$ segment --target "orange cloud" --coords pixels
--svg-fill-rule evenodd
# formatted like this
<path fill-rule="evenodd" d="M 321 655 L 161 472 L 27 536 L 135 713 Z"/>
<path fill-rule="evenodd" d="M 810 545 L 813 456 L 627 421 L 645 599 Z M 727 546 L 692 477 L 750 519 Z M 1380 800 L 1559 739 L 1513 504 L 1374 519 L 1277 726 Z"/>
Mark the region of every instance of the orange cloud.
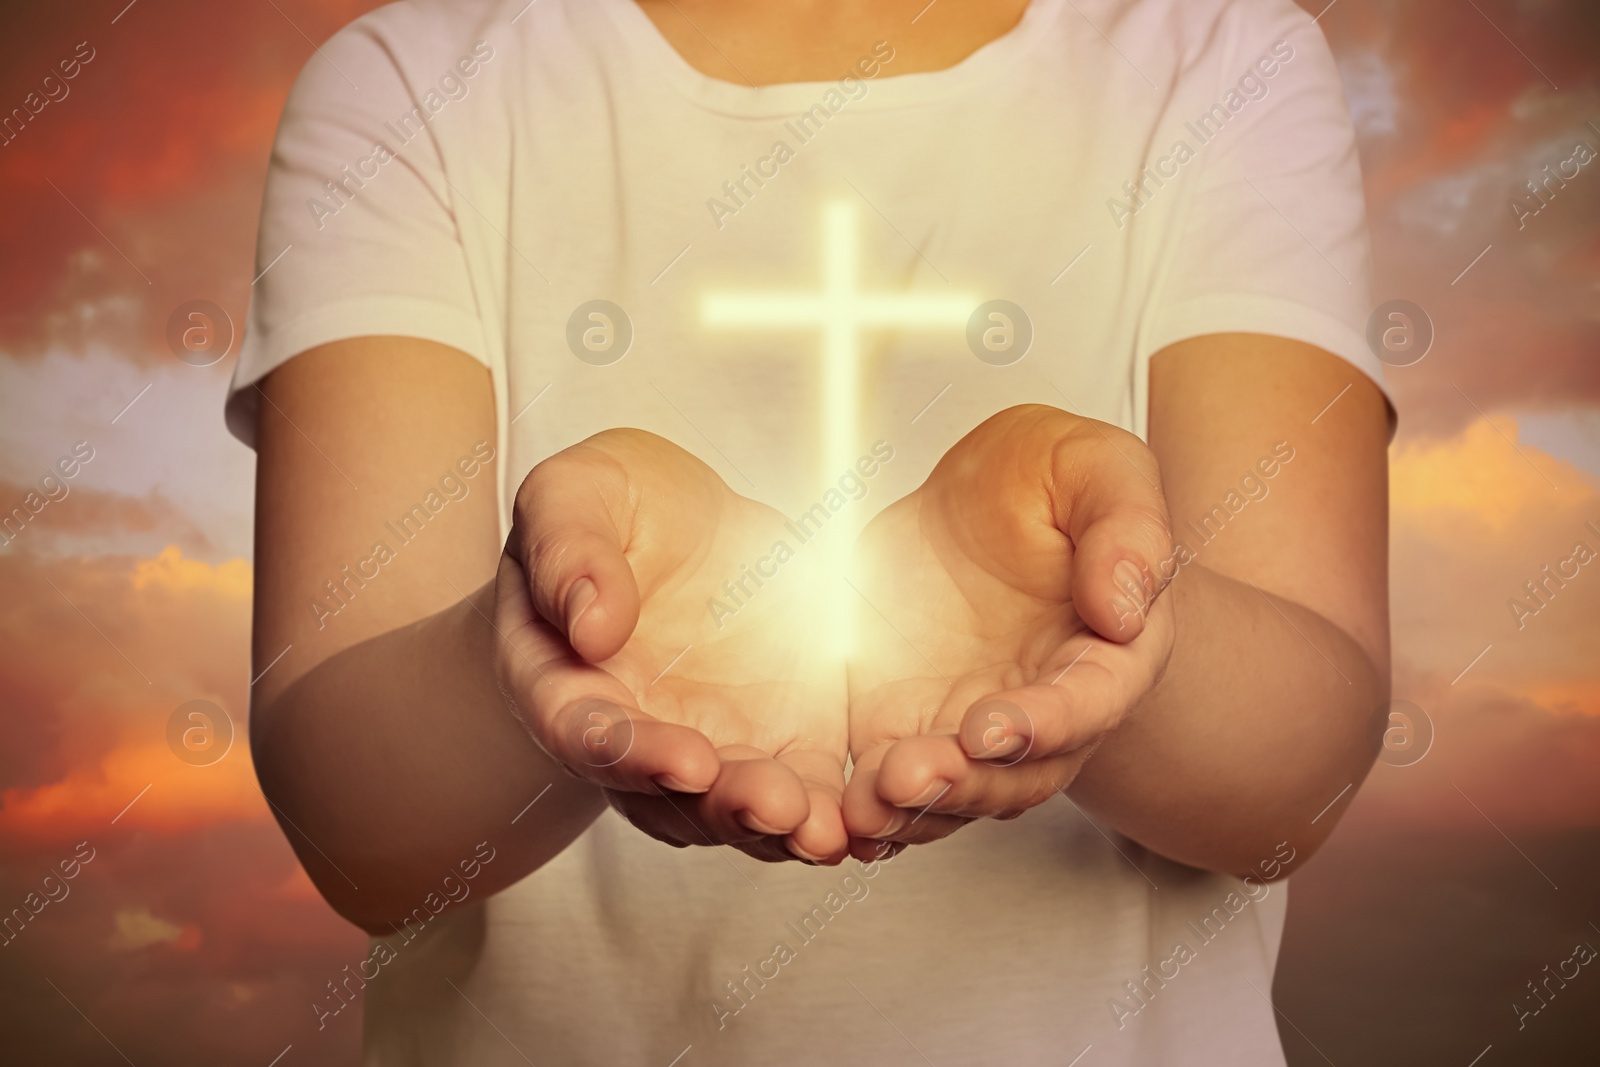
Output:
<path fill-rule="evenodd" d="M 164 744 L 136 747 L 121 745 L 96 764 L 75 768 L 66 778 L 34 789 L 6 791 L 0 798 L 0 838 L 108 834 L 113 824 L 176 834 L 217 823 L 269 820 L 271 814 L 257 787 L 241 720 L 236 723 L 233 745 L 224 758 L 211 766 L 195 767 L 182 762 Z"/>
<path fill-rule="evenodd" d="M 0 768 L 0 839 L 31 839 L 105 831 L 120 811 L 139 798 L 117 823 L 171 833 L 229 821 L 260 821 L 269 817 L 250 768 L 246 732 L 251 566 L 238 558 L 214 565 L 187 557 L 174 545 L 152 558 L 52 559 L 20 553 L 0 557 L 0 636 L 11 653 L 0 666 L 0 697 L 23 707 Z M 234 741 L 226 757 L 209 766 L 192 766 L 168 746 L 169 721 L 180 706 L 196 698 L 217 705 L 232 723 Z"/>
<path fill-rule="evenodd" d="M 107 947 L 114 951 L 130 952 L 165 944 L 179 951 L 192 951 L 200 947 L 202 939 L 200 928 L 193 924 L 175 924 L 157 917 L 146 907 L 120 909 L 113 915 L 114 930 Z"/>
<path fill-rule="evenodd" d="M 1524 460 L 1512 449 L 1518 433 L 1516 420 L 1506 417 L 1477 421 L 1454 439 L 1416 442 L 1397 449 L 1390 466 L 1391 498 L 1396 523 L 1452 525 L 1463 522 L 1479 523 L 1501 536 L 1529 513 L 1545 506 L 1551 500 L 1552 482 L 1583 488 L 1587 478 L 1574 468 L 1531 448 L 1523 448 Z"/>
<path fill-rule="evenodd" d="M 1600 558 L 1546 593 L 1543 606 L 1528 599 L 1526 582 L 1544 580 L 1544 568 L 1569 559 L 1580 541 L 1600 554 L 1600 513 L 1600 486 L 1582 471 L 1518 440 L 1515 420 L 1498 417 L 1491 423 L 1480 420 L 1453 438 L 1398 446 L 1391 462 L 1392 609 L 1396 657 L 1412 662 L 1419 672 L 1452 681 L 1487 647 L 1487 651 L 1455 688 L 1495 685 L 1514 692 L 1542 693 L 1550 706 L 1573 705 L 1598 715 L 1593 658 L 1595 633 L 1600 632 Z M 1511 610 L 1516 600 L 1539 608 L 1531 618 Z"/>
<path fill-rule="evenodd" d="M 131 578 L 134 590 L 159 589 L 168 593 L 190 593 L 201 591 L 215 595 L 224 600 L 249 603 L 253 582 L 252 566 L 248 560 L 236 558 L 217 565 L 211 565 L 199 560 L 187 559 L 176 546 L 167 546 L 155 559 L 138 561 Z"/>

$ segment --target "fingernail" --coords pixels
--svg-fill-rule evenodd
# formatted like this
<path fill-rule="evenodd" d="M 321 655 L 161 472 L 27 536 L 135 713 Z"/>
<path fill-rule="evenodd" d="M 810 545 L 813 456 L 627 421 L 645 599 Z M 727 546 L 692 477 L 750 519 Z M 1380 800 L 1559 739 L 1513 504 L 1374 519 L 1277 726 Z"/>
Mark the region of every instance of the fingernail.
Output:
<path fill-rule="evenodd" d="M 666 790 L 684 793 L 697 794 L 706 792 L 707 788 L 694 788 L 684 783 L 668 772 L 652 776 L 652 781 L 660 787 Z"/>
<path fill-rule="evenodd" d="M 874 834 L 868 835 L 874 838 L 882 838 L 891 836 L 903 830 L 910 822 L 913 816 L 908 812 L 898 809 L 889 820 L 887 824 Z"/>
<path fill-rule="evenodd" d="M 1142 602 L 1149 598 L 1151 591 L 1147 585 L 1143 569 L 1131 560 L 1124 560 L 1116 566 L 1113 575 L 1115 584 L 1137 601 Z"/>
<path fill-rule="evenodd" d="M 789 832 L 769 826 L 764 823 L 752 813 L 746 810 L 738 812 L 736 817 L 740 824 L 749 829 L 758 833 L 773 835 L 785 834 Z"/>
<path fill-rule="evenodd" d="M 1141 607 L 1122 597 L 1116 597 L 1110 603 L 1111 609 L 1116 615 L 1118 633 L 1123 632 L 1131 626 L 1142 627 L 1143 616 Z"/>
<path fill-rule="evenodd" d="M 924 791 L 916 798 L 900 806 L 922 809 L 933 803 L 951 787 L 950 783 L 940 779 L 934 779 Z"/>
<path fill-rule="evenodd" d="M 986 745 L 981 752 L 969 753 L 973 758 L 985 760 L 995 760 L 1007 758 L 1022 750 L 1028 743 L 1028 739 L 1019 735 L 1011 734 L 992 744 Z"/>
<path fill-rule="evenodd" d="M 973 759 L 997 759 L 1013 755 L 1024 747 L 1033 733 L 1032 721 L 1026 710 L 1012 701 L 1000 699 L 991 699 L 974 706 L 964 718 L 960 735 L 964 750 Z"/>
<path fill-rule="evenodd" d="M 569 715 L 567 724 L 568 740 L 582 754 L 581 758 L 591 767 L 600 768 L 613 766 L 626 757 L 632 748 L 635 736 L 633 722 L 626 709 L 608 700 L 592 697 L 582 702 Z"/>
<path fill-rule="evenodd" d="M 583 615 L 597 598 L 598 591 L 594 582 L 587 577 L 582 577 L 570 588 L 566 603 L 567 634 L 571 643 L 574 639 L 577 627 Z"/>
<path fill-rule="evenodd" d="M 788 842 L 788 850 L 797 857 L 809 863 L 820 864 L 824 862 L 825 857 L 814 855 L 806 851 L 792 841 Z"/>

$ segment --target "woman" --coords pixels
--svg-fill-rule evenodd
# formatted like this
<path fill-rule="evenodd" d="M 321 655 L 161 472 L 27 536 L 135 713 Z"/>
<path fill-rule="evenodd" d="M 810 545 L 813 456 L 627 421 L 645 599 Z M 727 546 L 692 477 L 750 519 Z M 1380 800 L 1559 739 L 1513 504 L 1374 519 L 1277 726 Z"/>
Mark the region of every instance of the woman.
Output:
<path fill-rule="evenodd" d="M 1277 880 L 1318 848 L 1373 759 L 1373 713 L 1387 698 L 1385 400 L 1364 341 L 1368 255 L 1354 141 L 1332 61 L 1312 21 L 1285 0 L 1011 0 L 990 4 L 797 0 L 407 0 L 358 19 L 311 58 L 286 108 L 266 186 L 256 290 L 228 419 L 259 454 L 253 746 L 261 783 L 308 873 L 335 909 L 373 935 L 372 955 L 309 998 L 320 1029 L 364 1002 L 368 1063 L 1283 1063 L 1269 998 L 1286 897 Z"/>

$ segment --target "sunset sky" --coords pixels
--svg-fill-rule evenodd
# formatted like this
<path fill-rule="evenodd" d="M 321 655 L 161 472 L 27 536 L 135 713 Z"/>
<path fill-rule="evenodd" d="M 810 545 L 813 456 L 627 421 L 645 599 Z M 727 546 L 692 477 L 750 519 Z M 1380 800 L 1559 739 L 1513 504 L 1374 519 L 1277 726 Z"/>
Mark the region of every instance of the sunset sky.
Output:
<path fill-rule="evenodd" d="M 253 454 L 224 431 L 221 405 L 233 358 L 202 369 L 175 360 L 164 339 L 168 313 L 187 300 L 214 300 L 242 327 L 255 268 L 255 231 L 268 150 L 289 83 L 320 42 L 374 4 L 358 0 L 203 3 L 196 0 L 97 0 L 80 4 L 9 4 L 0 11 L 0 111 L 10 111 L 87 41 L 93 57 L 0 156 L 0 509 L 10 510 L 81 441 L 94 450 L 68 487 L 0 551 L 0 910 L 10 911 L 86 841 L 94 858 L 0 955 L 0 1059 L 13 1062 L 263 1064 L 293 1044 L 282 1066 L 356 1062 L 360 1021 L 346 1014 L 318 1033 L 309 1004 L 343 966 L 365 956 L 365 938 L 320 902 L 256 788 L 246 744 Z M 1523 184 L 1586 146 L 1600 153 L 1600 9 L 1586 0 L 1338 0 L 1320 19 L 1339 61 L 1361 142 L 1380 299 L 1407 298 L 1428 311 L 1437 335 L 1426 359 L 1388 373 L 1401 415 L 1392 456 L 1392 589 L 1396 697 L 1420 706 L 1435 728 L 1431 751 L 1413 766 L 1378 765 L 1325 852 L 1294 882 L 1277 992 L 1290 1063 L 1468 1064 L 1552 1063 L 1599 1038 L 1600 972 L 1584 977 L 1519 1033 L 1511 1006 L 1526 982 L 1600 928 L 1600 558 L 1539 607 L 1523 589 L 1585 542 L 1600 553 L 1600 157 L 1520 222 L 1512 201 L 1536 204 Z M 173 757 L 166 734 L 175 707 L 199 698 L 226 709 L 239 736 L 220 763 L 193 767 Z M 1519 597 L 1540 611 L 1519 621 L 1507 602 Z"/>

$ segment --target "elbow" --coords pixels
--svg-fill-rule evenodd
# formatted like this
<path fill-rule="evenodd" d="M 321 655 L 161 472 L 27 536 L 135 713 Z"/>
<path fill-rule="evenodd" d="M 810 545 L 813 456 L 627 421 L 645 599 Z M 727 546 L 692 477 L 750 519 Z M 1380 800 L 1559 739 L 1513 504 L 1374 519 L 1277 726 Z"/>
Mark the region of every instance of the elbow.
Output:
<path fill-rule="evenodd" d="M 363 866 L 345 857 L 338 866 L 280 816 L 279 822 L 302 868 L 322 899 L 338 916 L 373 938 L 394 937 L 409 926 L 424 925 L 442 911 L 446 901 L 436 892 L 415 894 L 427 904 L 408 910 L 407 898 L 385 887 L 398 882 L 409 882 L 407 872 Z"/>
<path fill-rule="evenodd" d="M 1278 815 L 1256 826 L 1246 835 L 1243 849 L 1236 844 L 1221 861 L 1207 866 L 1221 873 L 1268 882 L 1280 880 L 1300 870 L 1324 845 L 1349 807 L 1373 761 L 1369 754 L 1360 764 L 1356 774 L 1340 786 L 1330 786 L 1299 798 L 1303 803 L 1278 806 Z"/>
<path fill-rule="evenodd" d="M 374 906 L 373 893 L 360 891 L 360 884 L 383 883 L 382 873 L 365 870 L 339 847 L 342 835 L 317 816 L 317 797 L 307 795 L 306 782 L 317 777 L 311 772 L 296 731 L 296 706 L 281 698 L 268 707 L 253 706 L 250 725 L 251 756 L 261 794 L 300 865 L 317 892 L 335 913 L 372 936 L 391 933 L 390 919 L 399 919 Z M 327 850 L 340 857 L 336 861 Z"/>
<path fill-rule="evenodd" d="M 352 901 L 345 900 L 336 904 L 325 891 L 323 895 L 339 916 L 373 938 L 383 938 L 402 933 L 408 922 L 415 923 L 413 917 L 396 909 L 388 911 L 375 910 L 368 907 L 359 907 Z"/>
<path fill-rule="evenodd" d="M 1335 717 L 1344 724 L 1318 740 L 1315 753 L 1306 752 L 1302 759 L 1284 764 L 1298 768 L 1298 773 L 1275 775 L 1265 795 L 1250 806 L 1258 815 L 1241 836 L 1246 848 L 1231 847 L 1228 861 L 1214 869 L 1238 876 L 1273 882 L 1301 869 L 1324 845 L 1349 810 L 1386 741 L 1389 724 L 1387 679 L 1368 663 L 1363 663 L 1354 687 L 1361 691 Z"/>
<path fill-rule="evenodd" d="M 1232 856 L 1211 868 L 1219 873 L 1230 875 L 1247 882 L 1270 883 L 1281 880 L 1296 872 L 1320 847 L 1326 835 L 1320 835 L 1315 840 L 1293 839 L 1293 835 L 1286 834 L 1273 843 L 1261 846 L 1247 855 Z"/>

